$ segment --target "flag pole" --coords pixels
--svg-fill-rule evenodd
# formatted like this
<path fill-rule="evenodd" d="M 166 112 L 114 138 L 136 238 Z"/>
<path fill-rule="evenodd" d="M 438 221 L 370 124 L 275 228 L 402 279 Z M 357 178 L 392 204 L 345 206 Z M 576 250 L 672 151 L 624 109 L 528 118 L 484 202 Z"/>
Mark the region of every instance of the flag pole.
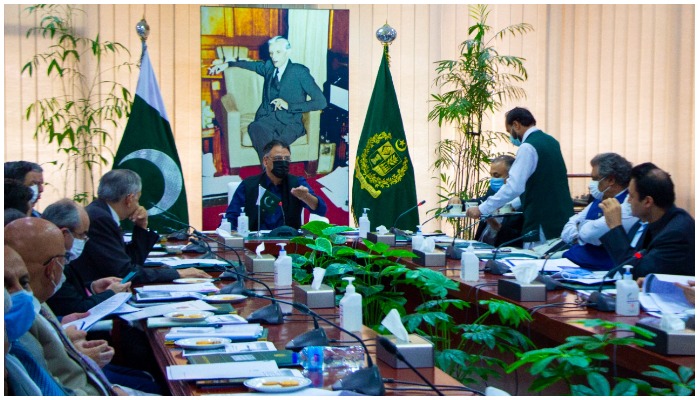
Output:
<path fill-rule="evenodd" d="M 140 65 L 142 61 L 146 50 L 147 44 L 146 46 L 146 41 L 150 33 L 150 27 L 146 21 L 144 16 L 136 25 L 136 29 L 137 33 L 141 40 L 142 46 L 142 51 L 139 63 Z"/>

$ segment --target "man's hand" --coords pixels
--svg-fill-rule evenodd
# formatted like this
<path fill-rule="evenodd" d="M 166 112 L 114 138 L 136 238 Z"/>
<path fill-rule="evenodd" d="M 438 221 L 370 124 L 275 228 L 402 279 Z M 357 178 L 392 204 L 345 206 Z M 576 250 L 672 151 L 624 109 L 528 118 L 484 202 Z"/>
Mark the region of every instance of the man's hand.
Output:
<path fill-rule="evenodd" d="M 137 226 L 143 229 L 147 229 L 148 223 L 148 215 L 147 211 L 143 206 L 139 206 L 128 218 Z"/>
<path fill-rule="evenodd" d="M 102 368 L 111 361 L 114 355 L 114 348 L 108 345 L 107 341 L 103 340 L 82 340 L 74 343 L 80 352 L 88 356 Z"/>
<path fill-rule="evenodd" d="M 276 98 L 269 103 L 274 106 L 274 110 L 277 111 L 282 110 L 280 109 L 288 110 L 288 103 L 284 100 L 280 98 Z"/>
<path fill-rule="evenodd" d="M 316 210 L 319 202 L 317 197 L 310 193 L 308 188 L 304 186 L 300 185 L 300 186 L 291 189 L 290 193 L 300 200 L 307 204 L 312 210 Z"/>
<path fill-rule="evenodd" d="M 621 206 L 619 202 L 616 198 L 613 197 L 603 200 L 599 205 L 604 214 L 605 220 L 607 225 L 609 229 L 613 229 L 621 225 L 622 225 L 622 215 Z"/>
<path fill-rule="evenodd" d="M 119 284 L 121 281 L 121 279 L 117 277 L 106 277 L 93 281 L 90 286 L 91 291 L 95 294 L 101 293 L 109 289 L 114 284 Z"/>
<path fill-rule="evenodd" d="M 455 197 L 450 198 L 447 203 L 448 205 L 457 204 L 462 204 L 462 203 L 461 199 L 457 196 L 453 196 Z"/>
<path fill-rule="evenodd" d="M 90 313 L 89 312 L 86 312 L 82 313 L 75 313 L 69 314 L 63 317 L 61 321 L 61 323 L 65 325 L 69 323 L 86 317 L 90 315 Z"/>
<path fill-rule="evenodd" d="M 65 327 L 64 331 L 67 337 L 74 343 L 84 340 L 85 340 L 87 333 L 86 331 L 79 330 L 74 326 L 70 326 L 66 328 Z"/>
<path fill-rule="evenodd" d="M 179 274 L 180 278 L 212 278 L 212 276 L 205 272 L 199 269 L 190 267 L 190 268 L 181 269 L 177 270 Z"/>
<path fill-rule="evenodd" d="M 210 75 L 214 75 L 218 74 L 222 72 L 229 67 L 226 59 L 225 56 L 223 60 L 219 59 L 215 59 L 212 63 L 208 70 L 208 74 Z"/>
<path fill-rule="evenodd" d="M 676 286 L 682 289 L 685 296 L 689 303 L 694 305 L 695 303 L 694 299 L 695 297 L 695 281 L 691 280 L 689 280 L 687 285 L 679 283 L 675 283 Z"/>
<path fill-rule="evenodd" d="M 474 219 L 478 219 L 481 217 L 481 213 L 478 207 L 469 207 L 466 212 L 466 215 L 470 218 Z"/>

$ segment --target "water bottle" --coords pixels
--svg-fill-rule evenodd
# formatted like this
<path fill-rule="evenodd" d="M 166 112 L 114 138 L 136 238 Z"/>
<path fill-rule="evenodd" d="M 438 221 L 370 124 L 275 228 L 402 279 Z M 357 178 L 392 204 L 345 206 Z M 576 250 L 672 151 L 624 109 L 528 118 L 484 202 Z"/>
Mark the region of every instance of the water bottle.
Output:
<path fill-rule="evenodd" d="M 320 346 L 308 346 L 304 348 L 299 352 L 293 354 L 293 362 L 301 364 L 304 369 L 311 371 L 317 371 L 322 369 L 339 368 L 343 368 L 353 370 L 359 370 L 364 366 L 365 358 L 365 353 L 362 346 L 357 345 L 355 346 L 340 347 Z"/>

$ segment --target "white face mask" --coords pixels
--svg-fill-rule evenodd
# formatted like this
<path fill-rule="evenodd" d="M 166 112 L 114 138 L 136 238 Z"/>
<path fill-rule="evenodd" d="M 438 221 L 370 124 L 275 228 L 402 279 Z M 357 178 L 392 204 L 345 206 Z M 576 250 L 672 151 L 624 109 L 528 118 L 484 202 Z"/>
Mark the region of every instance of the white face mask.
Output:
<path fill-rule="evenodd" d="M 69 252 L 70 256 L 70 261 L 72 261 L 80 257 L 84 249 L 85 243 L 86 245 L 86 240 L 82 239 L 74 238 L 73 240 L 73 244 Z"/>
<path fill-rule="evenodd" d="M 606 178 L 603 178 L 599 181 L 592 180 L 589 184 L 589 190 L 592 197 L 597 200 L 602 200 L 605 192 L 611 187 L 607 186 L 609 187 L 602 191 L 598 190 L 599 182 Z"/>
<path fill-rule="evenodd" d="M 29 188 L 32 192 L 32 197 L 30 201 L 33 205 L 37 201 L 39 193 L 38 185 L 34 184 L 34 185 L 29 186 Z"/>

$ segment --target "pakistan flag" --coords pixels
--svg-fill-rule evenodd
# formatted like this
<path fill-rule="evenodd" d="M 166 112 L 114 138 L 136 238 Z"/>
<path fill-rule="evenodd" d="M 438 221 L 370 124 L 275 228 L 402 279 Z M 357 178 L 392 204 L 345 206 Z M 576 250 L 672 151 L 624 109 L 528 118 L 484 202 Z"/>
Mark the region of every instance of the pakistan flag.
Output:
<path fill-rule="evenodd" d="M 399 215 L 417 204 L 413 166 L 409 154 L 398 102 L 388 62 L 388 50 L 385 44 L 379 69 L 358 146 L 353 177 L 352 206 L 355 224 L 363 212 L 363 208 L 369 208 L 368 215 L 371 225 L 370 230 L 375 231 L 377 226 L 383 225 L 388 228 L 394 227 L 394 222 Z M 414 230 L 419 221 L 418 210 L 414 209 L 402 217 L 397 223 L 395 228 Z"/>
<path fill-rule="evenodd" d="M 189 225 L 187 202 L 182 170 L 174 139 L 159 88 L 145 44 L 144 45 L 140 72 L 131 113 L 125 131 L 114 160 L 114 169 L 129 169 L 135 171 L 142 179 L 142 192 L 140 204 L 148 210 L 149 218 L 149 228 L 165 233 L 184 228 Z"/>

